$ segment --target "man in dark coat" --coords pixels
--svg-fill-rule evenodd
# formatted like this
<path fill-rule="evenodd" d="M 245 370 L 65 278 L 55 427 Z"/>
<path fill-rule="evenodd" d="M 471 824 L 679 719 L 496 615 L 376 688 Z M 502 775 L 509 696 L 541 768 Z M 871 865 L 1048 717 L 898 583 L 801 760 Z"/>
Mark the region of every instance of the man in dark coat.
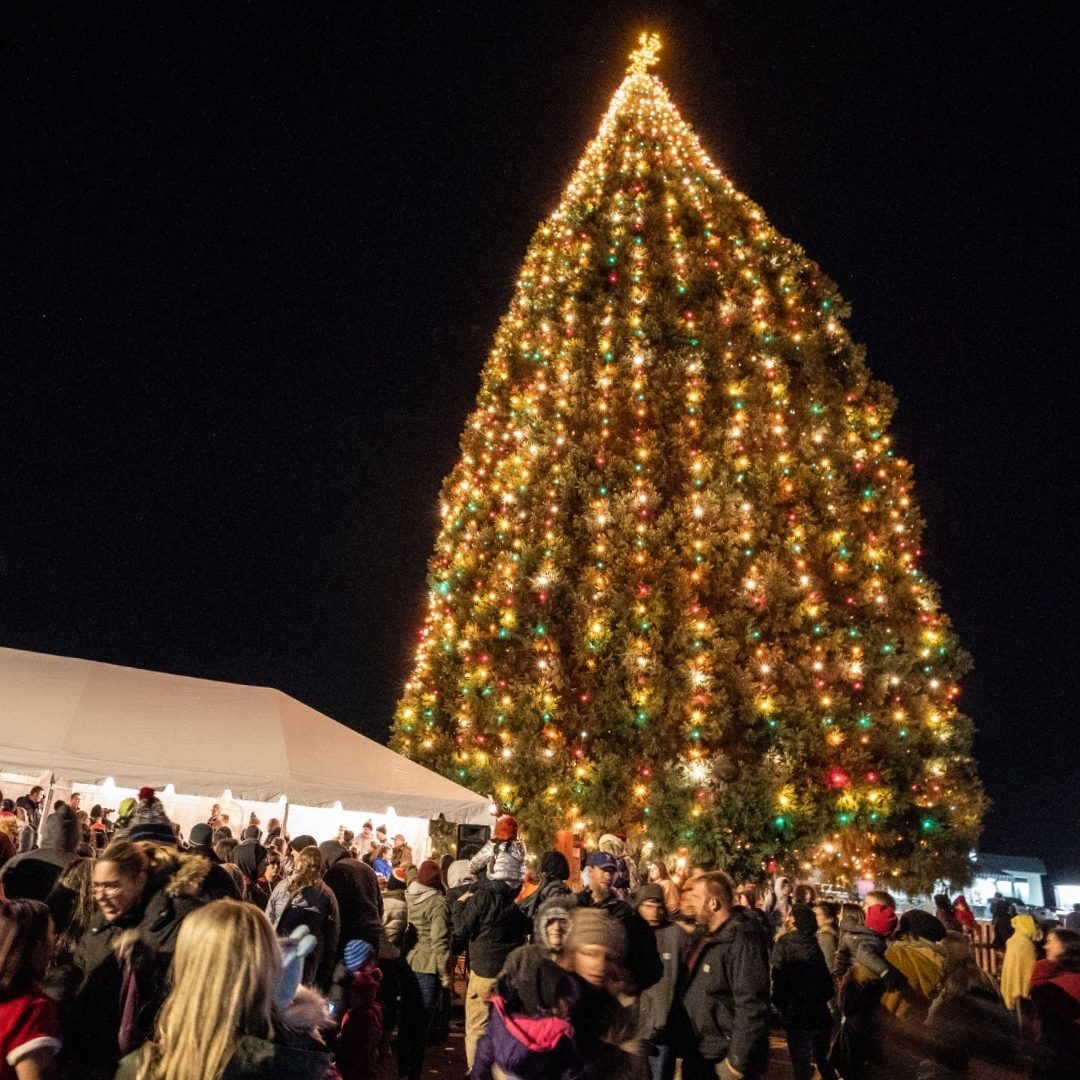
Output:
<path fill-rule="evenodd" d="M 508 955 L 527 940 L 533 924 L 514 902 L 520 886 L 503 881 L 486 880 L 475 884 L 475 891 L 463 894 L 451 910 L 455 941 L 462 943 L 468 948 L 470 973 L 465 1002 L 465 1040 L 467 1061 L 471 1070 L 477 1045 L 486 1029 L 490 1010 L 488 999 L 495 990 L 496 980 Z"/>
<path fill-rule="evenodd" d="M 6 897 L 10 899 L 30 899 L 44 901 L 65 868 L 78 858 L 77 849 L 82 839 L 81 826 L 74 812 L 66 804 L 62 805 L 46 819 L 40 848 L 16 855 L 5 863 L 0 878 Z"/>
<path fill-rule="evenodd" d="M 618 920 L 624 926 L 627 942 L 627 966 L 639 994 L 661 979 L 663 969 L 652 930 L 631 907 L 614 894 L 612 884 L 618 865 L 615 858 L 605 852 L 595 851 L 587 859 L 589 887 L 573 894 L 574 906 L 595 908 Z"/>
<path fill-rule="evenodd" d="M 347 848 L 335 839 L 319 845 L 325 871 L 323 880 L 336 897 L 339 909 L 340 929 L 339 941 L 343 943 L 353 939 L 365 940 L 376 952 L 379 948 L 382 929 L 383 902 L 377 876 L 372 868 L 360 860 L 351 857 Z"/>
<path fill-rule="evenodd" d="M 734 905 L 734 886 L 727 874 L 715 870 L 692 880 L 683 892 L 683 905 L 695 918 L 701 931 L 688 954 L 680 1002 L 672 1017 L 675 1046 L 683 1060 L 683 1077 L 687 1080 L 763 1077 L 768 1062 L 769 942 L 759 923 L 744 909 Z"/>
<path fill-rule="evenodd" d="M 567 859 L 559 851 L 546 851 L 541 858 L 539 867 L 541 876 L 539 887 L 524 900 L 519 901 L 519 905 L 526 916 L 534 920 L 536 914 L 546 901 L 554 897 L 570 898 L 571 890 L 567 882 L 570 875 L 570 868 Z"/>

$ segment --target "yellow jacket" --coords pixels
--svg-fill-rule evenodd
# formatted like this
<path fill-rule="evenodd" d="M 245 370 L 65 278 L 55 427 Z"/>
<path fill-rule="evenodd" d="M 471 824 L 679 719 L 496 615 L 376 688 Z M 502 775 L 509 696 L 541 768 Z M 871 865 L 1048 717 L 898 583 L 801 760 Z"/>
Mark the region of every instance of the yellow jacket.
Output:
<path fill-rule="evenodd" d="M 1036 960 L 1036 950 L 1035 943 L 1041 935 L 1032 916 L 1024 914 L 1015 916 L 1012 920 L 1013 933 L 1006 942 L 1005 953 L 1001 973 L 1000 988 L 1002 997 L 1008 1009 L 1013 1009 L 1017 999 L 1028 996 L 1032 973 Z"/>

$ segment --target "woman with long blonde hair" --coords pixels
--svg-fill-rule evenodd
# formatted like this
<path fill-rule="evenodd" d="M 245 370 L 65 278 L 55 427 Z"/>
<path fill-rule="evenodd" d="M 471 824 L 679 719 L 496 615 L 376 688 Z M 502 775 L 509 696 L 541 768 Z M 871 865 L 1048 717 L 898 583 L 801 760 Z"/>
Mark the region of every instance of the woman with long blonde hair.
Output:
<path fill-rule="evenodd" d="M 297 1041 L 273 1004 L 283 972 L 280 948 L 266 916 L 248 903 L 222 899 L 191 913 L 180 928 L 170 979 L 170 992 L 158 1016 L 153 1039 L 121 1062 L 115 1080 L 266 1080 L 288 1077 L 300 1080 L 322 1080 L 326 1075 L 331 1056 L 304 1046 L 289 1045 Z"/>

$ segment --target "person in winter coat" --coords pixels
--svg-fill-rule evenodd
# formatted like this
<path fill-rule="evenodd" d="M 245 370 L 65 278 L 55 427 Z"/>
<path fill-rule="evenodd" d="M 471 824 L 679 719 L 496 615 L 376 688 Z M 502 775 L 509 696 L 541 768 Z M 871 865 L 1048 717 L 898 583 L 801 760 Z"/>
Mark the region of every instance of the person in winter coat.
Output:
<path fill-rule="evenodd" d="M 66 804 L 61 804 L 59 809 L 50 814 L 45 822 L 40 847 L 9 859 L 0 872 L 0 884 L 6 897 L 10 899 L 24 898 L 44 901 L 65 868 L 79 857 L 77 850 L 81 842 L 81 827 L 75 815 Z"/>
<path fill-rule="evenodd" d="M 934 916 L 939 920 L 946 931 L 959 931 L 961 927 L 954 911 L 953 904 L 949 897 L 944 894 L 936 894 L 933 899 L 935 909 Z"/>
<path fill-rule="evenodd" d="M 567 1019 L 574 992 L 571 976 L 529 946 L 515 951 L 508 959 L 491 998 L 492 1017 L 477 1048 L 470 1080 L 493 1080 L 498 1069 L 501 1075 L 523 1080 L 580 1080 L 584 1074 L 584 1064 L 573 1042 L 574 1029 Z"/>
<path fill-rule="evenodd" d="M 532 945 L 544 955 L 553 960 L 558 960 L 562 952 L 570 916 L 571 904 L 569 896 L 552 896 L 541 905 L 534 918 L 533 924 Z"/>
<path fill-rule="evenodd" d="M 410 933 L 406 939 L 406 961 L 409 969 L 402 986 L 398 1049 L 398 1074 L 405 1080 L 421 1080 L 425 1048 L 432 1023 L 441 1006 L 443 988 L 451 987 L 451 918 L 438 863 L 426 859 L 417 870 L 417 878 L 406 888 Z"/>
<path fill-rule="evenodd" d="M 470 972 L 465 999 L 465 1044 L 467 1061 L 471 1069 L 477 1045 L 486 1027 L 490 1010 L 487 999 L 495 988 L 496 979 L 506 959 L 513 950 L 525 943 L 532 928 L 532 923 L 514 902 L 519 884 L 497 879 L 478 881 L 474 891 L 462 895 L 451 909 L 455 941 L 463 942 L 468 951 Z"/>
<path fill-rule="evenodd" d="M 1000 979 L 1001 994 L 1007 1008 L 1013 1009 L 1018 999 L 1028 995 L 1032 974 L 1037 958 L 1036 943 L 1042 937 L 1032 915 L 1015 915 L 1011 922 L 1012 933 L 1006 941 Z"/>
<path fill-rule="evenodd" d="M 387 1044 L 399 1021 L 398 1003 L 403 979 L 409 970 L 404 958 L 405 942 L 408 924 L 408 912 L 405 896 L 406 885 L 404 872 L 399 869 L 391 872 L 383 897 L 383 928 L 378 956 L 378 961 L 382 974 L 380 986 L 379 1000 L 383 1013 L 383 1044 Z"/>
<path fill-rule="evenodd" d="M 300 1031 L 293 1015 L 300 1002 L 292 1002 L 292 987 L 283 995 L 284 984 L 282 955 L 267 919 L 251 904 L 223 899 L 192 913 L 179 930 L 169 994 L 158 1016 L 152 1040 L 121 1061 L 115 1080 L 284 1080 L 327 1080 L 331 1057 L 325 1048 Z"/>
<path fill-rule="evenodd" d="M 526 898 L 517 902 L 526 916 L 534 921 L 537 912 L 547 900 L 553 897 L 569 897 L 571 893 L 570 887 L 567 883 L 570 876 L 570 866 L 564 855 L 557 851 L 548 851 L 542 855 L 539 865 L 540 876 L 538 888 Z"/>
<path fill-rule="evenodd" d="M 674 1042 L 683 1060 L 682 1075 L 686 1080 L 713 1078 L 761 1077 L 766 1069 L 768 1053 L 769 969 L 769 940 L 758 922 L 744 909 L 734 904 L 734 884 L 725 873 L 713 870 L 690 881 L 683 892 L 683 906 L 695 918 L 701 931 L 686 959 L 687 970 L 680 1002 L 673 1018 Z"/>
<path fill-rule="evenodd" d="M 335 970 L 330 998 L 331 1014 L 341 1019 L 339 1033 L 334 1045 L 334 1059 L 343 1080 L 368 1080 L 374 1074 L 382 1033 L 382 1009 L 378 1001 L 381 977 L 374 950 L 365 940 L 353 939 L 345 944 L 342 960 Z"/>
<path fill-rule="evenodd" d="M 817 926 L 816 939 L 824 957 L 828 970 L 832 973 L 834 969 L 835 958 L 838 942 L 838 909 L 836 904 L 826 901 L 818 901 L 813 906 Z"/>
<path fill-rule="evenodd" d="M 663 973 L 659 981 L 641 993 L 639 1001 L 639 1035 L 644 1042 L 651 1080 L 672 1080 L 675 1070 L 676 1056 L 670 1040 L 669 1023 L 683 963 L 690 946 L 690 937 L 670 920 L 663 888 L 658 881 L 640 886 L 634 898 L 634 908 L 655 935 L 657 951 L 663 965 Z"/>
<path fill-rule="evenodd" d="M 58 972 L 55 984 L 63 988 L 59 1001 L 63 1033 L 62 1067 L 71 1075 L 90 1080 L 112 1077 L 121 1056 L 139 1046 L 149 1035 L 165 995 L 166 977 L 183 921 L 206 902 L 200 891 L 208 869 L 204 859 L 181 854 L 173 847 L 115 840 L 93 865 L 93 896 L 99 910 L 73 950 L 64 972 Z"/>
<path fill-rule="evenodd" d="M 925 1024 L 925 1037 L 917 1041 L 923 1058 L 918 1069 L 919 1080 L 960 1080 L 977 1074 L 970 1068 L 976 1061 L 993 1067 L 1010 1065 L 1016 1057 L 1019 1039 L 1019 1029 L 1015 1019 L 1005 1007 L 992 979 L 980 970 L 974 958 L 969 940 L 961 933 L 949 932 L 941 943 L 944 960 L 942 987 L 930 1007 Z"/>
<path fill-rule="evenodd" d="M 517 837 L 517 821 L 512 815 L 504 814 L 497 820 L 491 837 L 469 861 L 470 868 L 478 877 L 482 874 L 490 881 L 500 881 L 514 886 L 515 895 L 523 884 L 525 875 L 526 847 Z"/>
<path fill-rule="evenodd" d="M 993 937 L 992 947 L 997 950 L 1004 950 L 1007 941 L 1013 932 L 1011 921 L 1016 914 L 1015 904 L 1011 903 L 999 893 L 995 894 L 989 906 L 994 937 Z"/>
<path fill-rule="evenodd" d="M 1035 965 L 1030 986 L 1030 996 L 1035 1013 L 1035 1055 L 1036 1075 L 1040 1077 L 1061 1077 L 1076 1073 L 1080 1059 L 1080 933 L 1062 928 L 1054 928 L 1048 932 L 1046 943 L 1046 958 Z"/>
<path fill-rule="evenodd" d="M 622 924 L 627 941 L 627 963 L 634 985 L 634 993 L 639 994 L 659 980 L 663 970 L 652 931 L 632 908 L 616 896 L 611 888 L 618 867 L 616 860 L 606 852 L 595 851 L 588 858 L 588 887 L 573 894 L 574 908 L 595 908 L 616 919 Z"/>
<path fill-rule="evenodd" d="M 784 927 L 793 905 L 793 882 L 785 876 L 776 876 L 773 881 L 773 887 L 766 900 L 765 911 L 769 916 L 774 934 L 778 932 Z"/>
<path fill-rule="evenodd" d="M 298 926 L 306 926 L 316 939 L 318 945 L 305 959 L 302 977 L 304 984 L 324 990 L 329 987 L 335 964 L 341 924 L 336 896 L 322 879 L 322 856 L 318 848 L 308 847 L 296 854 L 293 875 L 276 886 L 267 905 L 266 914 L 279 937 L 288 937 Z"/>
<path fill-rule="evenodd" d="M 473 891 L 476 875 L 472 870 L 468 859 L 459 859 L 451 862 L 447 869 L 445 877 L 447 888 L 446 897 L 453 911 L 458 899 L 467 893 Z"/>
<path fill-rule="evenodd" d="M 812 1080 L 815 1063 L 823 1080 L 834 1080 L 836 1074 L 827 1061 L 833 1020 L 829 1006 L 834 994 L 834 983 L 817 940 L 817 922 L 812 907 L 796 903 L 792 909 L 793 928 L 776 941 L 771 955 L 772 999 L 784 1026 L 795 1080 Z"/>
<path fill-rule="evenodd" d="M 244 885 L 244 899 L 264 910 L 270 898 L 270 890 L 264 879 L 267 857 L 267 849 L 260 843 L 254 840 L 244 840 L 233 850 L 232 861 L 242 873 Z"/>
<path fill-rule="evenodd" d="M 413 864 L 413 854 L 410 846 L 406 842 L 406 837 L 402 834 L 398 834 L 393 837 L 393 842 L 391 858 L 391 863 L 393 868 L 397 868 L 402 867 L 406 869 Z"/>
<path fill-rule="evenodd" d="M 958 894 L 953 902 L 953 913 L 959 924 L 962 932 L 973 936 L 977 930 L 977 921 L 966 899 L 962 894 Z"/>
<path fill-rule="evenodd" d="M 210 899 L 242 899 L 231 874 L 223 870 L 221 861 L 212 844 L 213 830 L 205 823 L 198 823 L 191 828 L 188 850 L 189 854 L 201 856 L 207 861 L 209 867 L 202 891 Z"/>
<path fill-rule="evenodd" d="M 625 840 L 615 834 L 608 833 L 601 836 L 598 842 L 598 850 L 611 856 L 616 861 L 616 868 L 613 875 L 611 888 L 617 897 L 627 903 L 638 886 L 637 869 L 632 860 L 627 858 Z"/>
<path fill-rule="evenodd" d="M 840 1033 L 830 1053 L 830 1064 L 848 1080 L 862 1080 L 870 1061 L 880 1059 L 884 1052 L 888 1013 L 882 1008 L 881 999 L 887 989 L 902 985 L 902 976 L 884 959 L 888 941 L 898 925 L 892 899 L 887 893 L 874 892 L 867 895 L 864 910 L 855 904 L 844 904 L 841 911 L 840 936 L 835 958 L 833 972 L 838 984 L 837 1001 L 841 1019 Z"/>
<path fill-rule="evenodd" d="M 376 873 L 370 866 L 350 855 L 347 847 L 336 841 L 326 841 L 318 847 L 323 859 L 324 883 L 336 896 L 339 912 L 341 941 L 357 938 L 367 941 L 375 950 L 379 950 L 382 931 L 383 900 Z"/>

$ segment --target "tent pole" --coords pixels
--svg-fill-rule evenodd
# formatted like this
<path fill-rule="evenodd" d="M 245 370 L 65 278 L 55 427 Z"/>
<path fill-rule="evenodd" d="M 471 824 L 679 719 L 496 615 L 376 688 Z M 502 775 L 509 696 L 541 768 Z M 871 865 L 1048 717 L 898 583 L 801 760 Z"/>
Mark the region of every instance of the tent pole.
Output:
<path fill-rule="evenodd" d="M 281 832 L 282 838 L 288 841 L 287 827 L 288 823 L 288 817 L 290 805 L 286 798 L 285 806 L 282 817 Z"/>
<path fill-rule="evenodd" d="M 55 775 L 50 771 L 48 789 L 39 818 L 39 822 L 35 838 L 35 847 L 40 847 L 42 839 L 44 826 L 47 818 L 51 812 L 51 807 L 52 797 L 55 785 Z"/>

